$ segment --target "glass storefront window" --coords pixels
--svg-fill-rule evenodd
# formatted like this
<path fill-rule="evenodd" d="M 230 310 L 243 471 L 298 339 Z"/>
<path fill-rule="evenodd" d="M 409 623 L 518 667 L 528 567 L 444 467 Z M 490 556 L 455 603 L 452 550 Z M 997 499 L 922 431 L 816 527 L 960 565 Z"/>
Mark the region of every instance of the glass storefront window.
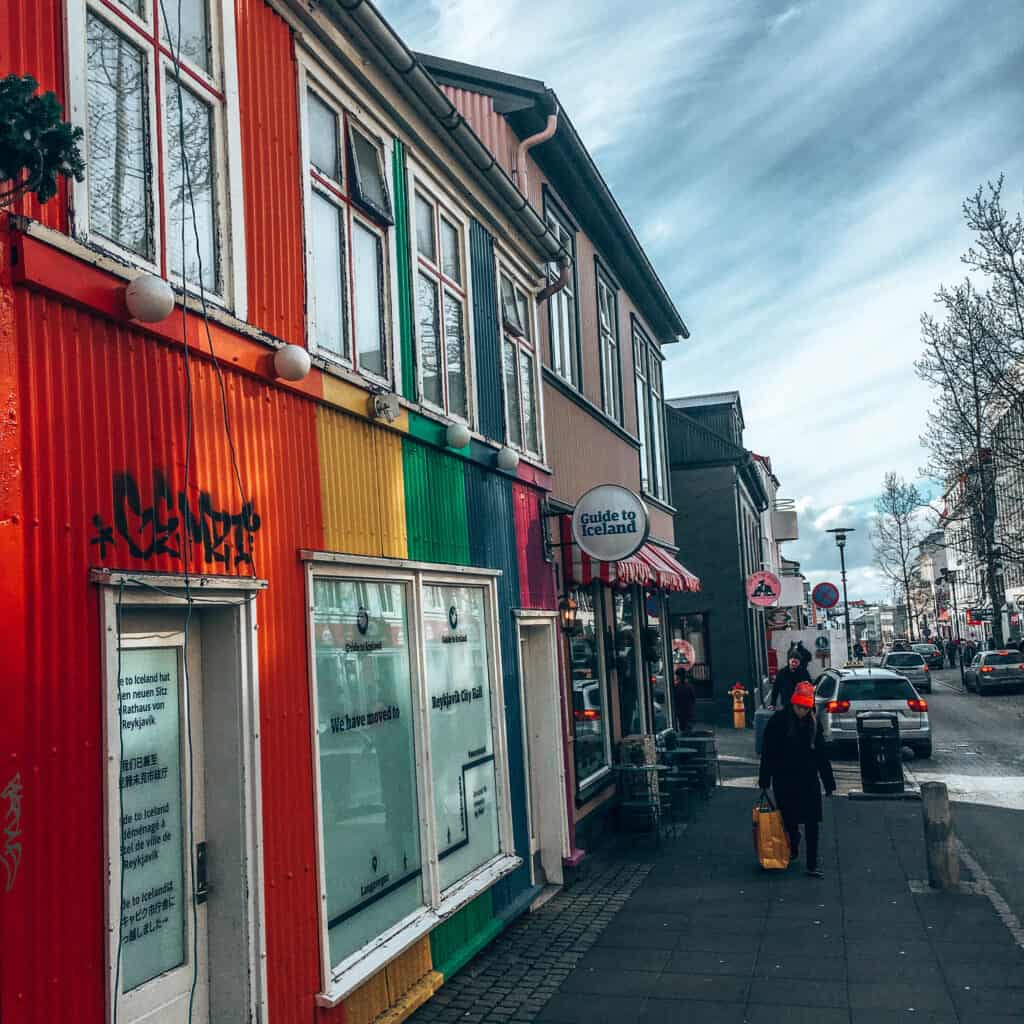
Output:
<path fill-rule="evenodd" d="M 671 716 L 665 657 L 663 599 L 660 593 L 645 592 L 644 605 L 645 618 L 644 652 L 645 676 L 650 695 L 651 705 L 653 712 L 653 731 L 658 734 L 671 726 Z"/>
<path fill-rule="evenodd" d="M 633 588 L 623 591 L 616 591 L 613 596 L 615 629 L 615 667 L 618 679 L 621 731 L 623 736 L 640 734 L 644 731 L 637 674 L 636 641 L 636 605 Z"/>
<path fill-rule="evenodd" d="M 330 964 L 337 964 L 423 905 L 412 693 L 406 587 L 402 584 L 317 577 L 314 582 L 314 619 L 319 746 L 319 768 L 322 799 L 324 863 Z"/>
<path fill-rule="evenodd" d="M 439 859 L 440 888 L 444 890 L 499 854 L 500 844 L 484 593 L 481 587 L 428 585 L 423 590 L 423 628 L 425 641 L 434 807 Z"/>
<path fill-rule="evenodd" d="M 703 613 L 692 613 L 673 617 L 671 634 L 673 669 L 680 664 L 687 668 L 690 680 L 699 698 L 712 698 L 712 687 L 707 628 L 707 616 Z M 691 663 L 686 643 L 692 648 L 693 654 Z"/>
<path fill-rule="evenodd" d="M 568 638 L 573 706 L 574 757 L 577 789 L 582 789 L 599 773 L 609 766 L 608 718 L 602 678 L 599 645 L 603 636 L 603 625 L 600 603 L 600 590 L 575 589 L 572 594 L 578 605 L 577 620 L 577 631 Z"/>

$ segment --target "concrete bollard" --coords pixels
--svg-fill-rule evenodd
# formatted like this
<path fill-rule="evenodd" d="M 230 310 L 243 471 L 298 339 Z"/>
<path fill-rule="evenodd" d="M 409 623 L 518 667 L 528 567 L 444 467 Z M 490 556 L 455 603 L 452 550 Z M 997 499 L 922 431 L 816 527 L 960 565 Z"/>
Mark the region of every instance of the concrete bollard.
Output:
<path fill-rule="evenodd" d="M 920 785 L 929 883 L 932 888 L 941 889 L 958 888 L 960 881 L 960 864 L 952 822 L 947 786 L 940 782 L 925 782 Z"/>

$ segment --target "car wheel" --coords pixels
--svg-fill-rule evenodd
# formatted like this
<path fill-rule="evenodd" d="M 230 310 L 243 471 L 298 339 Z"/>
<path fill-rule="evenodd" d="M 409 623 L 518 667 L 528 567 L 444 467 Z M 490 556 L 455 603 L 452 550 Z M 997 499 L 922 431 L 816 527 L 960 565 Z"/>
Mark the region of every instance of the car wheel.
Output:
<path fill-rule="evenodd" d="M 932 755 L 932 745 L 930 741 L 929 742 L 916 745 L 913 748 L 916 757 L 924 759 L 930 758 Z"/>

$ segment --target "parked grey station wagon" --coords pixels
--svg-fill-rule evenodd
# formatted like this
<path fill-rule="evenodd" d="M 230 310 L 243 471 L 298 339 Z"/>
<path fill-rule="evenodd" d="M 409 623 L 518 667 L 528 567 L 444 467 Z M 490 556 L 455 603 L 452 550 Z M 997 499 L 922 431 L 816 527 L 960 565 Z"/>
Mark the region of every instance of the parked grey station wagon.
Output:
<path fill-rule="evenodd" d="M 982 696 L 1002 690 L 1024 687 L 1024 653 L 1012 650 L 1004 650 L 986 651 L 976 655 L 969 667 L 965 668 L 964 678 L 966 689 L 975 691 Z"/>

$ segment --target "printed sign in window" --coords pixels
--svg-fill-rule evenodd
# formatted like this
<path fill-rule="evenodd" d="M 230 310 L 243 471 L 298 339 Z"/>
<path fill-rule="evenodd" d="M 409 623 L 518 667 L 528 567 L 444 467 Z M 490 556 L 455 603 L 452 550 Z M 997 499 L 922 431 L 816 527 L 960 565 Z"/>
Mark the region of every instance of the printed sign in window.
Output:
<path fill-rule="evenodd" d="M 423 905 L 406 595 L 403 585 L 371 581 L 315 579 L 314 617 L 321 795 L 330 962 L 334 966 Z"/>
<path fill-rule="evenodd" d="M 185 897 L 183 891 L 184 849 L 180 711 L 179 700 L 181 649 L 174 647 L 121 650 L 119 688 L 121 736 L 120 778 L 122 899 L 121 918 L 121 992 L 130 991 L 185 962 Z"/>
<path fill-rule="evenodd" d="M 498 854 L 499 848 L 498 816 L 484 593 L 480 587 L 424 586 L 423 626 L 427 656 L 427 678 L 430 707 L 430 737 L 435 819 L 440 863 L 440 883 L 443 891 Z"/>

